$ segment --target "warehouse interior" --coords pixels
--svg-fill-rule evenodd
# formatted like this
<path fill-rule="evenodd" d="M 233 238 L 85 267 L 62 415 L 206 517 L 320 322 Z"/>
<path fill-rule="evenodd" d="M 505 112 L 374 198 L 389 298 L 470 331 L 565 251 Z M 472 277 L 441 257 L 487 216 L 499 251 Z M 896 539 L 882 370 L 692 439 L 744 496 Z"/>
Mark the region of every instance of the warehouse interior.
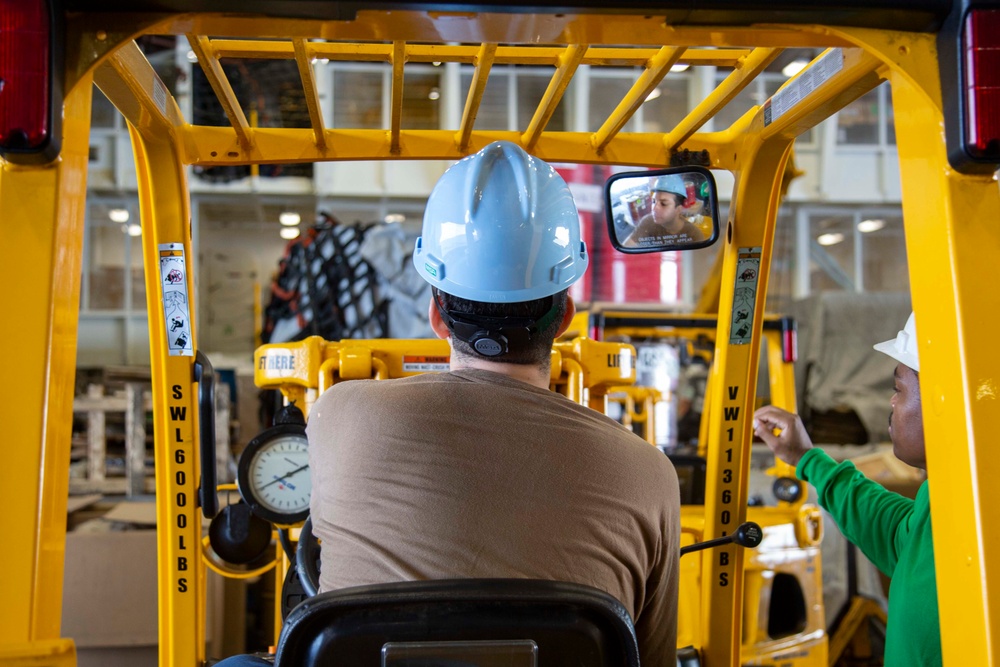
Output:
<path fill-rule="evenodd" d="M 187 168 L 193 255 L 198 277 L 191 296 L 198 310 L 197 347 L 211 359 L 220 380 L 216 400 L 217 472 L 220 482 L 234 482 L 239 454 L 273 417 L 274 400 L 254 385 L 254 351 L 262 344 L 299 340 L 310 332 L 328 338 L 428 338 L 427 285 L 417 279 L 410 258 L 429 192 L 450 162 L 400 160 Z M 62 633 L 75 638 L 79 665 L 157 665 L 156 573 L 149 319 L 141 242 L 140 199 L 129 131 L 122 116 L 95 86 L 86 200 Z M 871 342 L 893 338 L 911 310 L 899 170 L 889 83 L 883 83 L 796 139 L 777 226 L 767 299 L 768 314 L 795 318 L 798 334 L 794 392 L 811 437 L 839 457 L 856 459 L 872 477 L 905 494 L 913 494 L 926 475 L 892 458 L 886 427 L 893 363 L 872 351 Z M 621 255 L 607 249 L 602 185 L 609 174 L 627 169 L 556 164 L 574 194 L 587 240 L 594 248 L 590 277 L 570 291 L 582 310 L 609 308 L 676 314 L 696 312 L 720 248 L 651 255 Z M 225 578 L 208 573 L 208 654 L 221 656 L 267 648 L 277 593 L 268 577 Z M 346 63 L 313 61 L 321 109 L 331 126 L 387 127 L 393 70 L 385 63 Z M 253 127 L 309 127 L 309 113 L 294 60 L 221 61 Z M 401 126 L 418 130 L 457 126 L 474 68 L 455 62 L 409 65 Z M 209 126 L 229 123 L 184 36 L 142 36 L 139 46 L 191 122 Z M 553 115 L 549 128 L 594 132 L 633 83 L 639 68 L 582 66 Z M 488 131 L 524 128 L 551 78 L 551 68 L 498 64 L 483 97 L 477 127 Z M 678 66 L 648 96 L 624 131 L 652 132 L 671 127 L 729 74 L 728 68 Z M 638 349 L 637 375 L 652 377 L 663 398 L 657 406 L 656 446 L 677 448 L 677 395 L 686 353 L 667 343 L 628 339 Z M 817 49 L 786 49 L 712 121 L 721 129 L 736 121 L 747 107 L 761 104 L 821 52 Z M 824 545 L 824 586 L 827 620 L 832 624 L 847 597 L 845 545 L 828 525 Z M 323 274 L 329 293 L 350 295 L 346 318 L 324 323 L 321 312 L 289 296 L 303 280 Z M 750 494 L 767 495 L 767 451 L 755 445 Z M 721 218 L 726 220 L 734 175 L 716 170 Z M 884 583 L 872 569 L 861 567 L 862 589 L 884 600 Z M 760 381 L 759 396 L 766 400 L 766 380 Z"/>

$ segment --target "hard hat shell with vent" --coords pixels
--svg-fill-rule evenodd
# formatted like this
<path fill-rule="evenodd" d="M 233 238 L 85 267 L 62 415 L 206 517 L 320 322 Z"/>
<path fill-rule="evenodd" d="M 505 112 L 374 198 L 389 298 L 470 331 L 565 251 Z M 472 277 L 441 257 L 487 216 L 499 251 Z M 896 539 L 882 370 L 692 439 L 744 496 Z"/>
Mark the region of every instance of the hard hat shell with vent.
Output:
<path fill-rule="evenodd" d="M 546 297 L 568 288 L 584 274 L 589 260 L 586 245 L 581 240 L 579 216 L 568 185 L 549 164 L 530 155 L 512 142 L 498 141 L 459 161 L 443 174 L 429 196 L 424 215 L 422 235 L 417 241 L 413 256 L 414 267 L 425 280 L 442 291 L 466 299 L 490 303 L 515 303 Z"/>
<path fill-rule="evenodd" d="M 687 191 L 683 178 L 677 174 L 660 175 L 656 180 L 652 189 L 655 191 L 668 192 L 686 197 Z"/>

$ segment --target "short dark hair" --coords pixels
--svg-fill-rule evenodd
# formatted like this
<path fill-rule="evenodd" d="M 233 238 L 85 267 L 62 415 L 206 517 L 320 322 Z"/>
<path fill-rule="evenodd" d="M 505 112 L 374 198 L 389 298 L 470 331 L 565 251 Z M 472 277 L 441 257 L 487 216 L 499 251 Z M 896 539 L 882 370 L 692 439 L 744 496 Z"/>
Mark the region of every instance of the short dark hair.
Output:
<path fill-rule="evenodd" d="M 507 353 L 493 357 L 488 357 L 476 352 L 470 344 L 453 335 L 451 339 L 453 353 L 463 357 L 485 359 L 509 364 L 549 366 L 552 346 L 566 311 L 568 290 L 561 291 L 549 297 L 514 303 L 488 303 L 461 298 L 439 290 L 435 288 L 432 295 L 445 310 L 459 314 L 492 318 L 509 317 L 527 318 L 537 321 L 548 314 L 547 322 L 535 333 L 531 337 L 527 344 L 517 347 L 511 346 Z"/>

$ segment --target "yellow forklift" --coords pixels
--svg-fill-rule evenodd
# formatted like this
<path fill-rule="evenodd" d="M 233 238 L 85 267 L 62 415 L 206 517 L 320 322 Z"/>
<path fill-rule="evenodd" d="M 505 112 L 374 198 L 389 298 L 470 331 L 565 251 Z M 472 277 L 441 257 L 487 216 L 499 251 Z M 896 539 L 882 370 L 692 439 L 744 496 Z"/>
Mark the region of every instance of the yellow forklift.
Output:
<path fill-rule="evenodd" d="M 751 423 L 778 209 L 795 138 L 886 81 L 891 85 L 912 303 L 921 320 L 919 344 L 928 460 L 936 481 L 932 511 L 943 651 L 947 665 L 998 665 L 1000 548 L 986 516 L 1000 497 L 991 437 L 1000 427 L 997 399 L 1000 359 L 993 352 L 1000 297 L 990 279 L 1000 253 L 1000 194 L 995 177 L 1000 158 L 996 71 L 1000 70 L 1000 6 L 987 0 L 729 3 L 628 2 L 615 4 L 323 3 L 306 0 L 111 3 L 88 0 L 5 0 L 0 3 L 0 236 L 9 282 L 0 299 L 5 318 L 0 339 L 6 357 L 0 401 L 8 434 L 0 491 L 9 509 L 1 561 L 0 664 L 74 665 L 76 645 L 60 631 L 70 441 L 93 84 L 98 86 L 129 125 L 138 181 L 153 387 L 157 515 L 160 665 L 190 667 L 205 664 L 205 562 L 200 556 L 204 529 L 218 508 L 206 452 L 211 439 L 211 364 L 198 349 L 188 168 L 337 161 L 456 160 L 502 138 L 550 162 L 659 168 L 696 166 L 731 173 L 734 183 L 728 218 L 721 226 L 717 266 L 697 311 L 717 313 L 712 392 L 705 430 L 705 501 L 700 530 L 703 539 L 721 539 L 747 520 Z M 745 549 L 730 542 L 683 557 L 700 560 L 700 617 L 692 632 L 690 664 L 739 666 L 754 581 Z M 308 127 L 256 127 L 224 71 L 222 60 L 279 59 L 295 61 L 309 113 Z M 388 122 L 378 127 L 335 126 L 322 111 L 312 62 L 382 62 L 390 69 Z M 189 120 L 136 42 L 146 35 L 185 36 L 227 119 L 225 126 L 198 125 Z M 462 117 L 435 130 L 404 127 L 405 71 L 417 63 L 457 63 L 471 74 Z M 525 65 L 551 68 L 551 80 L 528 121 L 515 130 L 481 130 L 476 119 L 493 68 Z M 579 68 L 632 67 L 636 77 L 596 130 L 583 132 L 548 126 Z M 657 131 L 626 132 L 627 123 L 674 66 L 716 67 L 730 72 L 681 120 Z M 731 124 L 705 127 L 787 48 L 815 48 L 820 55 L 765 100 L 753 100 Z M 774 654 L 751 664 L 821 664 L 823 649 L 812 655 Z M 187 319 L 184 337 L 169 329 L 179 313 Z"/>
<path fill-rule="evenodd" d="M 741 664 L 828 664 L 828 641 L 825 626 L 822 587 L 822 566 L 819 544 L 822 539 L 822 521 L 817 506 L 806 503 L 805 485 L 796 479 L 794 468 L 777 459 L 767 472 L 774 480 L 766 498 L 748 498 L 747 518 L 761 527 L 766 538 L 745 556 Z M 646 350 L 679 349 L 685 365 L 707 363 L 706 398 L 693 439 L 679 435 L 677 414 L 671 411 L 655 410 L 654 399 L 669 396 L 676 377 L 660 387 L 635 386 L 618 389 L 626 398 L 624 415 L 631 419 L 628 406 L 645 398 L 637 432 L 663 448 L 674 464 L 681 482 L 682 530 L 699 543 L 704 537 L 706 472 L 712 396 L 711 357 L 718 325 L 716 316 L 597 305 L 589 314 L 589 333 L 598 340 L 634 344 L 638 361 Z M 795 321 L 790 318 L 765 315 L 762 326 L 769 403 L 796 412 L 794 373 L 797 345 Z M 685 563 L 682 573 L 679 645 L 696 643 L 701 601 L 695 593 L 701 581 L 701 572 Z M 656 429 L 658 415 L 671 421 L 671 428 Z"/>
<path fill-rule="evenodd" d="M 758 495 L 749 497 L 748 517 L 773 535 L 785 531 L 794 535 L 794 539 L 776 543 L 765 541 L 747 556 L 745 577 L 756 584 L 744 590 L 744 618 L 759 617 L 754 625 L 746 621 L 742 638 L 744 665 L 767 658 L 769 652 L 796 653 L 809 665 L 818 644 L 823 646 L 828 664 L 880 664 L 879 646 L 884 642 L 886 615 L 878 600 L 858 593 L 855 554 L 848 552 L 848 598 L 828 628 L 821 621 L 826 602 L 822 591 L 821 554 L 815 547 L 823 537 L 823 521 L 815 505 L 807 505 L 803 484 L 795 479 L 795 468 L 776 458 L 765 473 L 773 479 L 770 489 L 756 489 Z M 670 455 L 682 484 L 682 527 L 701 538 L 699 529 L 704 515 L 704 480 L 709 422 L 709 403 L 697 410 L 694 433 L 683 428 L 684 419 L 668 404 L 681 402 L 678 388 L 687 370 L 695 368 L 694 378 L 711 369 L 717 323 L 715 316 L 595 304 L 586 315 L 589 334 L 600 340 L 634 344 L 636 348 L 637 384 L 616 388 L 609 396 L 620 403 L 621 422 Z M 761 373 L 757 389 L 757 405 L 771 404 L 797 413 L 794 373 L 798 352 L 798 337 L 795 319 L 765 315 L 762 326 Z M 653 361 L 671 349 L 679 366 L 673 374 L 642 373 L 644 351 L 654 351 Z M 685 596 L 683 590 L 694 582 L 684 580 L 681 598 L 693 606 L 682 610 L 681 623 L 697 616 L 697 601 Z M 704 397 L 711 400 L 711 377 L 704 378 Z M 656 428 L 661 417 L 670 422 L 669 428 Z M 657 387 L 639 386 L 645 381 L 660 381 Z"/>

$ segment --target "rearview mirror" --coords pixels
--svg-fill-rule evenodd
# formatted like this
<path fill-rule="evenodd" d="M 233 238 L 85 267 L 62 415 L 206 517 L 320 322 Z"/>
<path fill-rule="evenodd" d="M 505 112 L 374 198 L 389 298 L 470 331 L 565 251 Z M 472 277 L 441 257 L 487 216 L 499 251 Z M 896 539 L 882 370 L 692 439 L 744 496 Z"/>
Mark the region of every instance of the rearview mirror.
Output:
<path fill-rule="evenodd" d="M 615 248 L 624 253 L 641 253 L 671 251 L 701 248 L 711 245 L 717 240 L 720 228 L 715 181 L 710 171 L 701 167 L 689 166 L 678 168 L 620 173 L 609 178 L 605 186 L 605 208 L 610 238 Z"/>

